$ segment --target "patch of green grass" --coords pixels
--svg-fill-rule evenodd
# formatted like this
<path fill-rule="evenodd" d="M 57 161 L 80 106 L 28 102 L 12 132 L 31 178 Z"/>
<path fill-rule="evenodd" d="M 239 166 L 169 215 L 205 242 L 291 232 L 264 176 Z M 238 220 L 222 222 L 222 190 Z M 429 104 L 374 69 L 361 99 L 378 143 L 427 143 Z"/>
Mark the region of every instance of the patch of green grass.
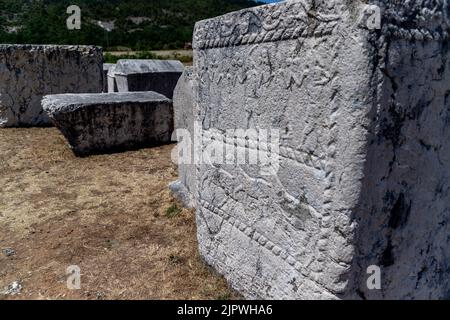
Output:
<path fill-rule="evenodd" d="M 217 300 L 222 301 L 226 301 L 231 299 L 231 293 L 227 292 L 219 295 L 218 294 Z"/>
<path fill-rule="evenodd" d="M 162 56 L 149 51 L 140 51 L 142 52 L 130 53 L 131 54 L 114 55 L 109 52 L 104 52 L 104 63 L 117 63 L 118 60 L 125 59 L 146 59 L 167 60 L 178 60 L 183 63 L 191 63 L 194 57 L 186 55 L 182 55 L 176 52 L 170 55 L 166 56 Z"/>
<path fill-rule="evenodd" d="M 160 58 L 165 58 L 171 60 L 177 60 L 183 63 L 189 63 L 193 62 L 193 58 L 192 56 L 184 55 L 180 54 L 176 52 L 173 53 L 173 54 L 167 57 L 162 57 Z"/>
<path fill-rule="evenodd" d="M 177 204 L 172 204 L 168 209 L 167 207 L 166 213 L 166 217 L 171 218 L 173 218 L 177 216 L 181 213 L 182 210 L 179 208 Z"/>
<path fill-rule="evenodd" d="M 132 54 L 114 55 L 108 52 L 104 53 L 104 63 L 117 63 L 118 60 L 123 59 L 152 59 L 163 60 L 163 58 L 151 52 L 147 51 L 141 51 L 143 52 L 138 52 L 134 54 Z"/>

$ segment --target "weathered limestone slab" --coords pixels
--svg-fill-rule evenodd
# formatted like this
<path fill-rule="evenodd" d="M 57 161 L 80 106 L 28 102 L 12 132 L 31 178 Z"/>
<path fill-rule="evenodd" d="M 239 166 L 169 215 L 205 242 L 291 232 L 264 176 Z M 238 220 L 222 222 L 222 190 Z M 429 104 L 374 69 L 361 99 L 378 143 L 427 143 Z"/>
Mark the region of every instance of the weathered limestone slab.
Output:
<path fill-rule="evenodd" d="M 109 92 L 108 89 L 108 74 L 111 68 L 115 67 L 115 64 L 111 63 L 104 63 L 103 66 L 103 91 L 104 93 Z"/>
<path fill-rule="evenodd" d="M 137 92 L 135 93 L 72 94 L 52 95 L 44 97 L 42 101 L 44 110 L 48 113 L 55 126 L 61 131 L 68 141 L 75 154 L 82 156 L 89 154 L 133 149 L 142 147 L 169 143 L 173 129 L 173 114 L 172 101 L 164 96 L 154 92 Z"/>
<path fill-rule="evenodd" d="M 41 97 L 47 94 L 70 93 L 97 93 L 102 91 L 102 65 L 103 57 L 101 48 L 89 46 L 57 46 L 35 45 L 0 45 L 0 92 L 2 99 L 0 106 L 0 127 L 23 126 L 34 126 L 49 125 L 50 121 L 41 108 Z"/>
<path fill-rule="evenodd" d="M 175 132 L 174 138 L 180 143 L 188 143 L 193 149 L 194 129 L 194 120 L 195 116 L 194 105 L 194 90 L 193 67 L 186 67 L 174 91 L 173 103 L 174 107 L 174 124 L 176 130 L 185 130 L 177 133 Z M 191 208 L 195 207 L 195 202 L 196 186 L 197 182 L 195 173 L 196 169 L 194 163 L 181 163 L 180 161 L 178 168 L 179 176 L 179 180 L 171 184 L 170 187 L 174 193 L 186 207 Z M 188 141 L 183 141 L 183 139 L 187 139 L 191 139 Z"/>
<path fill-rule="evenodd" d="M 107 75 L 107 81 L 108 91 L 109 93 L 118 92 L 117 83 L 115 77 L 115 71 L 116 65 L 109 67 L 109 69 Z"/>
<path fill-rule="evenodd" d="M 182 75 L 179 79 L 174 91 L 173 101 L 174 105 L 174 121 L 175 129 L 186 129 L 193 133 L 194 115 L 194 86 L 193 67 L 186 67 Z"/>
<path fill-rule="evenodd" d="M 184 69 L 183 65 L 180 61 L 170 60 L 128 60 L 119 60 L 114 71 L 117 87 L 119 92 L 146 91 L 153 91 L 162 94 L 171 99 L 172 99 L 175 86 Z"/>
<path fill-rule="evenodd" d="M 389 298 L 403 299 L 424 298 L 450 298 L 450 74 L 448 1 L 391 1 L 301 0 L 257 7 L 196 23 L 194 37 L 195 115 L 204 137 L 201 151 L 205 151 L 217 141 L 246 150 L 256 149 L 262 141 L 253 136 L 229 140 L 225 133 L 232 129 L 280 130 L 280 142 L 265 147 L 280 152 L 270 169 L 248 164 L 212 164 L 202 161 L 197 164 L 197 217 L 200 252 L 206 261 L 227 278 L 230 284 L 247 298 L 280 299 Z M 381 289 L 369 291 L 367 268 L 373 264 L 381 269 Z M 368 7 L 366 2 L 380 6 L 381 30 L 373 30 L 373 7 Z"/>

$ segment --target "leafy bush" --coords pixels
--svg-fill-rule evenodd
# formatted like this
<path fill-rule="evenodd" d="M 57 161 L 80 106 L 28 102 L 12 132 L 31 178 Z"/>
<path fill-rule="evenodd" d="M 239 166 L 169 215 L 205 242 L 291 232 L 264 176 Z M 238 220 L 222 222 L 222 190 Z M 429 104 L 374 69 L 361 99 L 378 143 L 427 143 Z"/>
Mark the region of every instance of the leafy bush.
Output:
<path fill-rule="evenodd" d="M 106 49 L 119 46 L 125 46 L 136 51 L 143 51 L 163 49 L 169 50 L 183 48 L 184 44 L 192 41 L 193 28 L 196 21 L 259 4 L 251 0 L 110 0 L 106 1 L 100 0 L 0 0 L 0 42 L 5 43 L 73 44 L 98 45 Z M 67 7 L 75 3 L 81 8 L 82 20 L 81 30 L 70 30 L 66 29 Z M 98 21 L 114 21 L 115 30 L 108 32 L 98 25 Z M 20 27 L 16 33 L 6 33 L 7 28 L 12 26 Z M 136 23 L 136 17 L 145 17 Z"/>
<path fill-rule="evenodd" d="M 107 51 L 104 55 L 104 62 L 107 63 L 117 63 L 118 60 L 123 59 L 163 59 L 163 57 L 161 57 L 151 52 L 147 51 L 142 51 L 144 52 L 139 52 L 132 54 L 133 53 L 128 54 L 118 55 L 114 55 L 108 52 Z"/>
<path fill-rule="evenodd" d="M 178 60 L 184 63 L 188 63 L 192 62 L 192 56 L 185 55 L 181 55 L 176 52 L 168 56 L 164 56 L 158 55 L 152 52 L 146 51 L 136 52 L 125 54 L 115 55 L 107 51 L 104 55 L 104 63 L 117 63 L 118 60 L 123 59 L 155 59 L 164 60 L 171 59 Z"/>

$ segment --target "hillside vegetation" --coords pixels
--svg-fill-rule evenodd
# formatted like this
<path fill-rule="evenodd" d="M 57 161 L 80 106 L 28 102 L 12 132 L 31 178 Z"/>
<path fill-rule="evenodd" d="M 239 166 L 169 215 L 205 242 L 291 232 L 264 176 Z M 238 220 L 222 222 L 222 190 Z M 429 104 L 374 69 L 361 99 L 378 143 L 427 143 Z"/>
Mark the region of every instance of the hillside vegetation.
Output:
<path fill-rule="evenodd" d="M 251 0 L 0 0 L 0 43 L 71 44 L 83 44 L 100 45 L 109 49 L 126 47 L 135 50 L 141 50 L 174 49 L 183 48 L 185 44 L 191 42 L 193 27 L 196 21 L 216 16 L 232 11 L 261 4 Z M 81 9 L 82 23 L 81 30 L 67 30 L 66 25 L 66 20 L 69 16 L 66 12 L 68 5 L 78 5 Z"/>

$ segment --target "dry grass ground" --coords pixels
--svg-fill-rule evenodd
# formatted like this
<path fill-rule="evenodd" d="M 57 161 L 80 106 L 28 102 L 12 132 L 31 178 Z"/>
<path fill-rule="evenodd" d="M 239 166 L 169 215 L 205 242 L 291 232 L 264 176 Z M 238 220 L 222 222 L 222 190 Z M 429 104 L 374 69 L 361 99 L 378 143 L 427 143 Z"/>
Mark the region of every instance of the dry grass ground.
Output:
<path fill-rule="evenodd" d="M 181 60 L 185 66 L 193 66 L 193 50 L 183 50 L 154 50 L 150 52 L 156 55 L 159 59 L 170 60 Z M 142 52 L 137 51 L 133 51 L 129 50 L 130 51 L 112 51 L 104 52 L 116 57 L 125 56 L 123 55 L 130 56 L 136 56 Z"/>
<path fill-rule="evenodd" d="M 193 55 L 193 51 L 191 50 L 185 50 L 179 49 L 181 50 L 155 50 L 149 51 L 159 56 L 170 58 L 178 55 L 181 56 L 187 56 L 192 57 Z M 130 51 L 132 50 L 128 51 L 109 51 L 110 54 L 117 56 L 128 54 L 132 55 L 138 53 L 135 51 Z"/>
<path fill-rule="evenodd" d="M 13 248 L 16 253 L 10 256 L 0 251 L 0 292 L 14 281 L 19 281 L 23 287 L 20 296 L 0 295 L 0 299 L 223 299 L 236 297 L 227 287 L 225 281 L 211 272 L 201 261 L 198 254 L 194 216 L 192 211 L 181 208 L 171 195 L 167 187 L 168 183 L 176 179 L 176 168 L 169 159 L 173 145 L 110 155 L 76 158 L 67 147 L 64 139 L 55 128 L 35 129 L 0 129 L 0 249 Z M 66 267 L 77 264 L 81 269 L 81 290 L 73 291 L 66 288 Z"/>

